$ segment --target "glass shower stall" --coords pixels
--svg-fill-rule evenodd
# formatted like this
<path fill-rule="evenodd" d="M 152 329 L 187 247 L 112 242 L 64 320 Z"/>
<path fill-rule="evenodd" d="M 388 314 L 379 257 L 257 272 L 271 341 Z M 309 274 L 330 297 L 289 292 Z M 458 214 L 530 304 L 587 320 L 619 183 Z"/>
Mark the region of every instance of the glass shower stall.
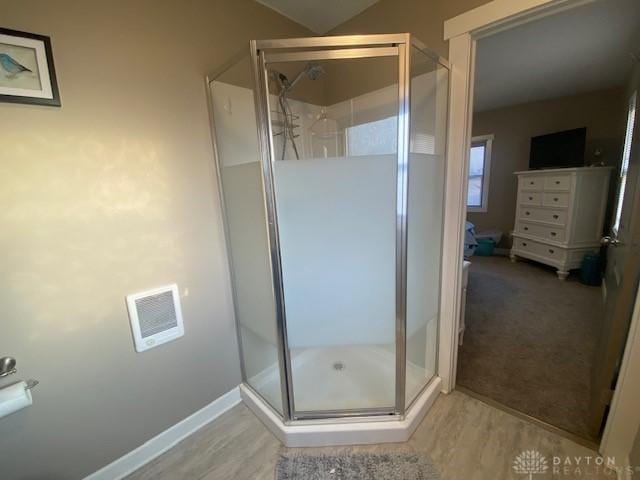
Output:
<path fill-rule="evenodd" d="M 357 421 L 353 417 L 384 421 L 401 420 L 437 375 L 437 357 L 449 72 L 448 63 L 407 33 L 251 41 L 249 53 L 207 79 L 217 164 L 242 367 L 243 389 L 286 425 L 313 420 Z"/>

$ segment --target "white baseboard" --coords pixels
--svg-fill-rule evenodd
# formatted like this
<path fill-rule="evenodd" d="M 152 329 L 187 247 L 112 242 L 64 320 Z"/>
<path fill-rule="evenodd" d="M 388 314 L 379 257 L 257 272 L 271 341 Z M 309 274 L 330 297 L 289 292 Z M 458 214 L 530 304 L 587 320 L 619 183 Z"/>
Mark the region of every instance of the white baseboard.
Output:
<path fill-rule="evenodd" d="M 194 432 L 215 419 L 241 401 L 239 388 L 236 387 L 230 391 L 178 423 L 149 440 L 137 448 L 88 476 L 83 480 L 118 480 L 123 478 L 138 469 L 163 453 Z"/>

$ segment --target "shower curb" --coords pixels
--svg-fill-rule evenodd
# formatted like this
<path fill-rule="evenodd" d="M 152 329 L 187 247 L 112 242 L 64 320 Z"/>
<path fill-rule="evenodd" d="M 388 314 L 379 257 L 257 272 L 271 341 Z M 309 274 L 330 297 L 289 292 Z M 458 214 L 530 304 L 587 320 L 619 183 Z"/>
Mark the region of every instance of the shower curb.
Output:
<path fill-rule="evenodd" d="M 285 425 L 279 416 L 264 404 L 262 400 L 249 388 L 244 385 L 240 385 L 240 396 L 245 404 L 285 447 L 312 447 L 325 446 L 404 442 L 409 439 L 439 395 L 442 381 L 440 377 L 434 377 L 408 410 L 404 418 L 376 416 L 344 419 L 311 420 L 297 421 L 291 424 Z"/>

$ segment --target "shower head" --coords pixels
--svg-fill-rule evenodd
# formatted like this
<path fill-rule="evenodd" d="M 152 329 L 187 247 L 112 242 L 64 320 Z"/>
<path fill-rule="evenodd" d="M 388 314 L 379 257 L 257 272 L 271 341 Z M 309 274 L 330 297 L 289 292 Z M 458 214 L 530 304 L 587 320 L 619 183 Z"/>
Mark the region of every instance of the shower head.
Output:
<path fill-rule="evenodd" d="M 270 78 L 277 82 L 279 85 L 281 94 L 285 94 L 293 89 L 293 88 L 303 76 L 307 76 L 311 80 L 315 80 L 325 73 L 324 68 L 319 64 L 315 62 L 308 62 L 305 66 L 296 76 L 291 82 L 288 77 L 282 73 L 276 70 L 270 71 Z"/>
<path fill-rule="evenodd" d="M 293 81 L 286 86 L 286 90 L 288 91 L 292 89 L 305 74 L 310 80 L 315 80 L 325 73 L 324 68 L 320 64 L 313 62 L 308 62 L 305 66 L 298 74 Z"/>
<path fill-rule="evenodd" d="M 316 63 L 308 63 L 304 70 L 308 78 L 312 80 L 315 80 L 323 74 L 325 73 L 325 72 L 324 68 L 320 65 Z"/>

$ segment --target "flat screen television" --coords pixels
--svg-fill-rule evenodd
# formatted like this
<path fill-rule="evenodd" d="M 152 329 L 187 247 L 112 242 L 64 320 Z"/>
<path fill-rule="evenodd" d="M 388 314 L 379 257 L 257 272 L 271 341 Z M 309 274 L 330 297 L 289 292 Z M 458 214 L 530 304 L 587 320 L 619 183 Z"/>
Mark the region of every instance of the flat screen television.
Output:
<path fill-rule="evenodd" d="M 586 127 L 533 137 L 531 139 L 529 169 L 535 169 L 554 168 L 579 167 L 584 165 L 584 158 L 586 135 Z"/>

